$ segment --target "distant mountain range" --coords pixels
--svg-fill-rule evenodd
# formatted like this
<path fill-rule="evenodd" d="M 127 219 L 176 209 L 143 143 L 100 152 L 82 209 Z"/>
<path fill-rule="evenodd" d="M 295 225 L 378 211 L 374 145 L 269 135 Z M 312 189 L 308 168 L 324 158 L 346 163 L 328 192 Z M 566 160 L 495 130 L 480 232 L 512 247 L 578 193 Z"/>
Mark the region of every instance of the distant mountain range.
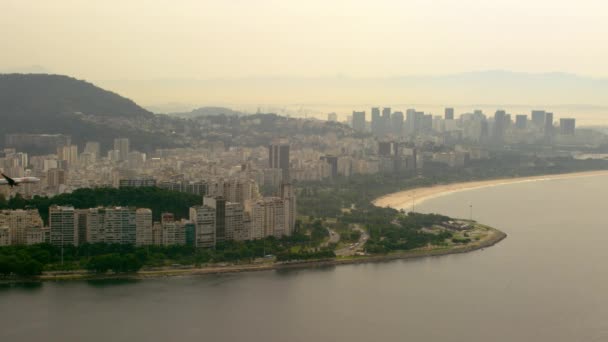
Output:
<path fill-rule="evenodd" d="M 100 88 L 90 83 L 65 76 L 41 74 L 0 74 L 0 146 L 4 145 L 4 136 L 8 133 L 61 133 L 71 135 L 73 142 L 81 145 L 88 141 L 99 141 L 105 149 L 110 148 L 115 137 L 129 137 L 134 147 L 144 151 L 160 147 L 175 145 L 166 129 L 172 127 L 171 120 L 157 116 L 141 107 L 131 100 Z"/>
<path fill-rule="evenodd" d="M 127 81 L 99 81 L 105 86 L 137 98 L 139 103 L 151 106 L 159 103 L 159 94 L 163 94 L 162 102 L 218 105 L 252 111 L 258 106 L 283 105 L 322 106 L 339 108 L 349 106 L 376 104 L 418 104 L 462 106 L 480 104 L 545 106 L 574 105 L 601 107 L 608 106 L 608 78 L 595 78 L 563 73 L 529 73 L 498 70 L 442 75 L 424 75 L 381 77 L 362 77 L 358 78 L 345 76 L 309 77 L 256 77 L 229 79 L 174 79 Z"/>
<path fill-rule="evenodd" d="M 193 110 L 189 112 L 181 112 L 169 113 L 168 115 L 177 117 L 186 118 L 192 118 L 218 115 L 235 116 L 244 115 L 241 112 L 233 110 L 229 108 L 221 107 L 202 107 Z"/>

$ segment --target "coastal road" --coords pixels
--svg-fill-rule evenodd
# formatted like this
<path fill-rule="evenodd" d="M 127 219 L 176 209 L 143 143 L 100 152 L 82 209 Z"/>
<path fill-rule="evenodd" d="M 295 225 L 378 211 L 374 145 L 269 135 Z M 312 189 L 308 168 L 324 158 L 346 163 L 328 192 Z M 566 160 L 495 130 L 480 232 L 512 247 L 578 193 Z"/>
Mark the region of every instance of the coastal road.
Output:
<path fill-rule="evenodd" d="M 337 244 L 340 240 L 340 234 L 337 232 L 329 228 L 327 228 L 329 235 L 329 239 L 323 243 L 322 242 L 321 247 L 326 247 L 330 244 Z"/>
<path fill-rule="evenodd" d="M 358 252 L 362 252 L 365 244 L 369 238 L 369 234 L 359 225 L 355 224 L 353 228 L 361 233 L 359 240 L 355 243 L 335 251 L 336 256 L 353 256 Z"/>

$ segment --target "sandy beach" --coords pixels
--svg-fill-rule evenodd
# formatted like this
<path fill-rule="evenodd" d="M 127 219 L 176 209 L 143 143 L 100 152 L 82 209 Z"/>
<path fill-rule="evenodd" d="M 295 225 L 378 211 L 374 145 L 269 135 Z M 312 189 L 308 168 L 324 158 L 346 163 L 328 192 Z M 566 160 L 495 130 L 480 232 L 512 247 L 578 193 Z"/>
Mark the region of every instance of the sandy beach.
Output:
<path fill-rule="evenodd" d="M 381 207 L 404 208 L 408 209 L 416 206 L 430 199 L 456 192 L 464 191 L 486 187 L 506 185 L 517 183 L 543 181 L 581 177 L 603 176 L 608 174 L 608 170 L 600 170 L 598 171 L 591 171 L 561 174 L 545 175 L 527 177 L 498 179 L 493 180 L 477 181 L 447 184 L 443 184 L 427 187 L 417 188 L 393 193 L 375 199 L 372 203 L 377 206 Z"/>

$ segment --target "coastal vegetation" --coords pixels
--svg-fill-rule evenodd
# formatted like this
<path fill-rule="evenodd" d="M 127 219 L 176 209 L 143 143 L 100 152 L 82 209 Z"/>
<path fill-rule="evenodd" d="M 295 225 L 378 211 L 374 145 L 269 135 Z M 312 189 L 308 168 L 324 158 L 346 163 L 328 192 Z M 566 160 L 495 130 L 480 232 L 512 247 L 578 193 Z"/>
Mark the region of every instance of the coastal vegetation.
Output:
<path fill-rule="evenodd" d="M 114 244 L 98 243 L 59 247 L 48 244 L 7 246 L 0 247 L 0 276 L 34 276 L 46 271 L 73 271 L 85 269 L 95 273 L 105 273 L 111 270 L 115 273 L 134 272 L 144 267 L 157 267 L 198 265 L 228 262 L 233 263 L 254 263 L 256 259 L 284 261 L 335 258 L 332 248 L 320 246 L 329 233 L 319 219 L 309 223 L 298 222 L 299 230 L 291 236 L 280 239 L 269 237 L 265 239 L 246 241 L 228 241 L 220 243 L 213 249 L 202 249 L 184 245 L 162 246 L 136 246 L 128 244 Z"/>
<path fill-rule="evenodd" d="M 189 214 L 189 207 L 202 204 L 202 198 L 197 195 L 167 190 L 154 187 L 124 188 L 116 188 L 102 187 L 100 188 L 80 188 L 71 193 L 62 194 L 53 197 L 35 196 L 31 199 L 26 199 L 18 194 L 8 201 L 0 197 L 0 209 L 14 209 L 37 208 L 44 222 L 48 224 L 48 208 L 53 205 L 71 205 L 78 209 L 102 206 L 128 206 L 151 209 L 155 220 L 159 220 L 162 213 L 167 212 L 173 213 L 177 219 L 187 218 Z"/>

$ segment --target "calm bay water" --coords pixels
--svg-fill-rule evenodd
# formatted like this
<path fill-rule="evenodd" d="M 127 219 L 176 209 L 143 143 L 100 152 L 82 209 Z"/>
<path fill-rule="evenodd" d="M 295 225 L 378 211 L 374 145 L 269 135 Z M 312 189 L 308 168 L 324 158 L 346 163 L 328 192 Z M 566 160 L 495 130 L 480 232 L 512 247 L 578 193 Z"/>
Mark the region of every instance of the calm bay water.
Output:
<path fill-rule="evenodd" d="M 418 210 L 462 217 L 469 217 L 469 202 L 473 205 L 475 219 L 503 230 L 510 236 L 496 246 L 467 254 L 306 270 L 273 271 L 257 273 L 133 281 L 60 282 L 31 286 L 0 287 L 0 338 L 4 341 L 278 341 L 583 341 L 608 341 L 608 247 L 608 226 L 606 222 L 608 176 L 524 183 L 467 191 L 433 199 L 419 206 Z"/>

